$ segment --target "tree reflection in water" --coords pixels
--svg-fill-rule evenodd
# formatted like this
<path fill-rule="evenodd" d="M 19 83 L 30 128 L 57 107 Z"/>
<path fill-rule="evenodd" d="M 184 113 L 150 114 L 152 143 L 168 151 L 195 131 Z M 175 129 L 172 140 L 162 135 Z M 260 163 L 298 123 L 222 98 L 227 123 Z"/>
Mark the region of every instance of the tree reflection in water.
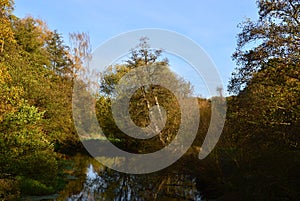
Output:
<path fill-rule="evenodd" d="M 132 175 L 120 173 L 106 168 L 100 168 L 90 163 L 87 166 L 85 179 L 81 178 L 71 181 L 65 192 L 62 192 L 61 200 L 76 201 L 110 200 L 123 201 L 129 201 L 133 200 L 137 201 L 142 200 L 166 200 L 170 201 L 185 200 L 201 200 L 200 195 L 196 188 L 196 184 L 195 179 L 187 175 L 175 174 L 168 174 L 156 173 L 145 175 Z M 77 191 L 79 186 L 81 186 L 81 190 Z"/>

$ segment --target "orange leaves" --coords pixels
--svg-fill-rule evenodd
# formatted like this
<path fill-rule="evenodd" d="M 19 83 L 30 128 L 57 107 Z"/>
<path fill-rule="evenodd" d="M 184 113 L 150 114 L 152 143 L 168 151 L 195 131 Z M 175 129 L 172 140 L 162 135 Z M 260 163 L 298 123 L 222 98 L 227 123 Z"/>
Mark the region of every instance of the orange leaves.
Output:
<path fill-rule="evenodd" d="M 87 33 L 81 32 L 83 33 L 71 33 L 69 34 L 71 50 L 69 55 L 71 60 L 73 63 L 73 72 L 76 77 L 79 74 L 84 74 L 86 69 L 83 65 L 86 65 L 87 63 L 91 58 L 91 47 L 89 35 Z"/>

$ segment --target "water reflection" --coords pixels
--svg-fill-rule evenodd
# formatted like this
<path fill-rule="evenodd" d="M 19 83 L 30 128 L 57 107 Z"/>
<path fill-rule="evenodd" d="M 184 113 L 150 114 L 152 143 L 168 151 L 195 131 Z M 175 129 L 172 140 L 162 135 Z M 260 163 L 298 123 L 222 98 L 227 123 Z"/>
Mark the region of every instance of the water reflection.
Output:
<path fill-rule="evenodd" d="M 78 201 L 110 200 L 123 201 L 129 201 L 133 200 L 137 201 L 144 200 L 166 200 L 170 201 L 185 200 L 201 200 L 198 191 L 197 192 L 195 179 L 187 175 L 175 174 L 164 174 L 160 173 L 144 175 L 132 175 L 124 174 L 105 168 L 100 165 L 93 162 L 86 164 L 84 177 L 78 175 L 77 179 L 70 181 L 65 191 L 61 193 L 59 200 Z"/>

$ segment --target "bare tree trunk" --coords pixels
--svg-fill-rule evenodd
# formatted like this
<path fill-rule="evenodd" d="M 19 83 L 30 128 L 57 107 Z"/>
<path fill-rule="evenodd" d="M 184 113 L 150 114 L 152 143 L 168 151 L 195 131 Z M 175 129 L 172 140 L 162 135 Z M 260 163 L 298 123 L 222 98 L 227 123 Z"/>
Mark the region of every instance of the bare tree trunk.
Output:
<path fill-rule="evenodd" d="M 154 96 L 155 100 L 155 103 L 158 109 L 160 117 L 160 121 L 163 121 L 163 118 L 160 106 L 158 101 L 157 96 Z M 159 133 L 159 136 L 160 140 L 163 144 L 164 146 L 165 144 L 165 140 L 163 138 L 162 133 Z"/>

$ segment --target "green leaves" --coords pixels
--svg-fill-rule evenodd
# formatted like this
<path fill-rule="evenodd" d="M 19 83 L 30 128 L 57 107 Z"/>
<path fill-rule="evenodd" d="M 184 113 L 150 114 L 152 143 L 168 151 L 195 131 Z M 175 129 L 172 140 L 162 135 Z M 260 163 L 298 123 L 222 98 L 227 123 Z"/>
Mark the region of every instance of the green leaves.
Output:
<path fill-rule="evenodd" d="M 180 97 L 189 97 L 192 93 L 192 88 L 190 84 L 183 79 L 172 72 L 168 64 L 168 59 L 163 57 L 162 50 L 158 49 L 151 49 L 148 43 L 149 38 L 142 37 L 139 44 L 134 48 L 126 61 L 112 66 L 108 67 L 106 72 L 102 73 L 100 79 L 100 97 L 96 104 L 98 120 L 105 133 L 112 138 L 119 138 L 124 140 L 123 146 L 131 151 L 138 152 L 152 152 L 161 148 L 172 141 L 178 130 L 181 122 L 181 113 L 179 103 L 174 94 L 180 94 Z M 125 100 L 130 100 L 128 105 L 130 117 L 126 116 L 132 120 L 137 127 L 145 128 L 151 124 L 150 130 L 160 134 L 148 140 L 140 140 L 129 137 L 125 134 L 116 126 L 112 114 L 111 101 L 122 102 Z M 163 83 L 173 89 L 167 89 L 162 86 L 153 84 L 147 85 L 148 79 L 155 81 L 159 81 L 161 77 L 166 78 Z M 158 107 L 158 115 L 154 123 L 150 119 L 152 114 L 151 107 Z M 163 115 L 165 111 L 166 121 L 165 127 L 159 132 L 159 127 L 164 118 Z M 134 132 L 129 122 L 122 122 L 123 127 L 128 128 L 129 132 Z M 136 89 L 134 93 L 129 95 L 126 91 L 129 89 Z M 123 85 L 119 85 L 118 92 L 116 88 L 122 78 Z M 143 69 L 143 72 L 138 72 L 137 69 Z M 116 110 L 121 110 L 121 107 Z"/>
<path fill-rule="evenodd" d="M 0 174 L 1 178 L 6 174 L 14 176 L 19 175 L 23 175 L 27 177 L 32 177 L 35 176 L 28 173 L 29 172 L 37 172 L 41 171 L 38 164 L 46 164 L 50 161 L 56 161 L 56 156 L 53 150 L 53 146 L 42 130 L 41 121 L 43 113 L 39 112 L 34 106 L 30 106 L 26 103 L 21 103 L 21 105 L 11 112 L 4 116 L 4 120 L 1 122 L 0 131 L 1 140 L 0 143 L 2 148 L 0 152 L 0 164 L 2 168 Z M 55 176 L 55 169 L 57 169 L 57 164 L 51 162 L 48 167 L 43 169 L 44 173 L 35 177 L 43 178 L 42 174 L 46 173 L 47 177 Z M 39 162 L 33 162 L 37 160 Z M 37 163 L 34 166 L 33 163 Z"/>
<path fill-rule="evenodd" d="M 26 181 L 34 181 L 44 187 L 54 185 L 59 170 L 58 161 L 58 156 L 54 149 L 54 143 L 66 146 L 78 145 L 78 140 L 72 122 L 71 98 L 72 90 L 72 63 L 67 47 L 63 45 L 62 37 L 56 32 L 49 29 L 44 21 L 30 17 L 19 19 L 11 15 L 13 2 L 4 0 L 0 2 L 1 7 L 0 24 L 0 168 L 0 179 L 16 180 L 19 175 Z M 31 189 L 33 193 L 35 189 Z"/>
<path fill-rule="evenodd" d="M 42 119 L 43 113 L 44 112 L 40 113 L 39 114 L 38 109 L 33 106 L 25 105 L 27 104 L 22 104 L 17 112 L 14 112 L 7 115 L 6 118 L 7 119 L 9 120 L 8 124 L 15 124 L 16 126 L 20 126 L 28 124 L 35 124 Z"/>

